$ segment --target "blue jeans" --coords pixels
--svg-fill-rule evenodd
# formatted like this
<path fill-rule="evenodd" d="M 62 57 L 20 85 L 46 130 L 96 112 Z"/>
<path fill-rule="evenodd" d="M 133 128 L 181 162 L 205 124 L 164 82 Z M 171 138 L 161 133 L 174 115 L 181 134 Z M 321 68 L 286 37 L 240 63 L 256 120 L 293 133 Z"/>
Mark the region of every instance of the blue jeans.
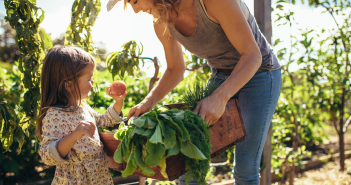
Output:
<path fill-rule="evenodd" d="M 244 141 L 237 144 L 235 148 L 235 152 L 233 170 L 235 181 L 235 185 L 242 185 L 253 184 L 258 185 L 260 181 L 259 167 L 263 148 L 272 117 L 275 111 L 279 98 L 281 87 L 281 70 L 267 71 L 268 70 L 259 69 L 249 82 L 242 87 L 231 99 L 238 99 L 247 137 Z M 212 72 L 212 76 L 208 82 L 208 86 L 218 87 L 222 83 L 230 76 L 228 74 L 217 72 L 213 69 Z M 180 185 L 186 184 L 184 175 L 179 177 L 179 181 Z M 188 185 L 193 185 L 198 184 L 194 178 Z"/>

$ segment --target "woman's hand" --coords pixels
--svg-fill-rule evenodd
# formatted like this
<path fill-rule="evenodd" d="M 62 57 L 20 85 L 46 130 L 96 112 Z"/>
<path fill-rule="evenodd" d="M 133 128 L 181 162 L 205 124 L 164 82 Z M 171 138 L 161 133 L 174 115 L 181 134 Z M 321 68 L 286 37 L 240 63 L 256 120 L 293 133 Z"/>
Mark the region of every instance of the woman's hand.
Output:
<path fill-rule="evenodd" d="M 96 127 L 94 123 L 93 122 L 83 121 L 79 123 L 78 124 L 78 125 L 75 130 L 74 130 L 72 134 L 74 135 L 75 140 L 78 140 L 85 135 L 87 135 L 92 138 L 93 138 L 94 132 L 95 134 Z"/>
<path fill-rule="evenodd" d="M 192 111 L 196 114 L 199 114 L 205 121 L 209 126 L 210 126 L 217 122 L 218 120 L 223 114 L 225 110 L 225 105 L 226 107 L 227 102 L 225 99 L 221 98 L 220 97 L 213 94 L 205 98 L 199 102 L 197 104 L 194 110 Z"/>
<path fill-rule="evenodd" d="M 127 117 L 127 119 L 130 119 L 132 117 L 137 117 L 141 114 L 149 111 L 152 110 L 153 106 L 150 102 L 145 99 L 142 102 L 130 109 L 129 113 Z"/>

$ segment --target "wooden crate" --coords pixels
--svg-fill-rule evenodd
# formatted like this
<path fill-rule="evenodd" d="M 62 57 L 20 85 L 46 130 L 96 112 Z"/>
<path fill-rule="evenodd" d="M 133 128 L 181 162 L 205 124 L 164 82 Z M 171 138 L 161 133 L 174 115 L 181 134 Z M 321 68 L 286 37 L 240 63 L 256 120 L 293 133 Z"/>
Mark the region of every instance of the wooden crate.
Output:
<path fill-rule="evenodd" d="M 221 117 L 215 124 L 211 126 L 210 130 L 212 131 L 211 139 L 210 144 L 211 142 L 211 158 L 212 158 L 226 151 L 230 147 L 246 139 L 246 134 L 244 125 L 238 102 L 236 99 L 229 101 L 226 106 L 225 112 Z"/>
<path fill-rule="evenodd" d="M 226 151 L 230 147 L 246 139 L 246 134 L 244 125 L 242 117 L 237 99 L 232 99 L 227 103 L 226 108 L 224 113 L 217 122 L 210 127 L 210 129 L 212 132 L 211 139 L 210 144 L 211 142 L 211 158 L 212 158 Z M 170 109 L 175 108 L 179 109 L 185 106 L 185 103 L 179 103 L 175 104 L 170 104 L 164 105 Z"/>
<path fill-rule="evenodd" d="M 185 164 L 181 158 L 181 154 L 179 154 L 175 156 L 172 156 L 166 159 L 166 172 L 168 176 L 168 179 L 165 179 L 161 173 L 160 172 L 160 168 L 159 166 L 153 167 L 150 168 L 155 172 L 155 176 L 147 176 L 143 174 L 138 170 L 136 170 L 133 174 L 133 175 L 146 177 L 161 180 L 165 180 L 173 181 L 186 172 L 185 168 Z M 108 167 L 118 171 L 122 171 L 126 169 L 126 164 L 125 162 L 121 164 L 115 162 L 113 158 L 115 152 L 118 146 L 121 141 L 114 138 L 114 133 L 108 132 L 99 132 L 101 142 L 104 144 L 104 149 L 108 163 Z"/>

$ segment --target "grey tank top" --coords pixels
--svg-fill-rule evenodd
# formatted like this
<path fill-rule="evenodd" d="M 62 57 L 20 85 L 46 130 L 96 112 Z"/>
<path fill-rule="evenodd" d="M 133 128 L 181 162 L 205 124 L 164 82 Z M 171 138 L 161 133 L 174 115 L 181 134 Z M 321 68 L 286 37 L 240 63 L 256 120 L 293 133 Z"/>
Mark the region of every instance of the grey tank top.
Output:
<path fill-rule="evenodd" d="M 201 58 L 206 59 L 208 63 L 211 68 L 224 69 L 234 69 L 241 56 L 231 43 L 227 37 L 221 26 L 217 23 L 209 19 L 204 9 L 201 4 L 200 0 L 195 0 L 195 9 L 196 13 L 197 25 L 195 33 L 191 36 L 187 37 L 183 35 L 172 25 L 171 25 L 169 30 L 172 37 L 181 43 L 187 50 Z M 270 70 L 275 70 L 280 68 L 277 57 L 275 55 L 270 45 L 260 31 L 256 22 L 252 14 L 250 13 L 248 23 L 252 31 L 252 33 L 259 48 L 262 56 L 262 62 L 261 69 Z"/>

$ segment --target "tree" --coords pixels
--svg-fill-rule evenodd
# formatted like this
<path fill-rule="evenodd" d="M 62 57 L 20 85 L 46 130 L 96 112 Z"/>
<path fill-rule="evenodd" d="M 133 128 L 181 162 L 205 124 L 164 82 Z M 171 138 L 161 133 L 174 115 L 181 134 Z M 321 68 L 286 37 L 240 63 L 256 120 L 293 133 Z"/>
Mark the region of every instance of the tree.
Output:
<path fill-rule="evenodd" d="M 351 53 L 351 31 L 350 27 L 351 23 L 351 14 L 349 13 L 351 8 L 351 0 L 336 0 L 332 1 L 324 0 L 309 0 L 309 5 L 313 5 L 317 7 L 321 7 L 325 9 L 325 13 L 328 13 L 333 19 L 335 23 L 335 27 L 331 30 L 329 30 L 329 35 L 326 39 L 322 39 L 319 43 L 320 48 L 314 53 L 319 58 L 312 61 L 311 70 L 316 79 L 311 79 L 311 83 L 317 83 L 323 81 L 326 83 L 319 83 L 321 90 L 320 95 L 322 98 L 320 102 L 324 111 L 329 114 L 330 120 L 338 134 L 339 140 L 340 164 L 340 169 L 342 172 L 345 168 L 345 161 L 344 134 L 347 129 L 351 119 L 351 114 L 350 109 L 346 106 L 346 102 L 351 96 L 351 67 L 350 63 Z M 316 35 L 321 37 L 325 30 L 321 30 L 321 34 Z"/>

